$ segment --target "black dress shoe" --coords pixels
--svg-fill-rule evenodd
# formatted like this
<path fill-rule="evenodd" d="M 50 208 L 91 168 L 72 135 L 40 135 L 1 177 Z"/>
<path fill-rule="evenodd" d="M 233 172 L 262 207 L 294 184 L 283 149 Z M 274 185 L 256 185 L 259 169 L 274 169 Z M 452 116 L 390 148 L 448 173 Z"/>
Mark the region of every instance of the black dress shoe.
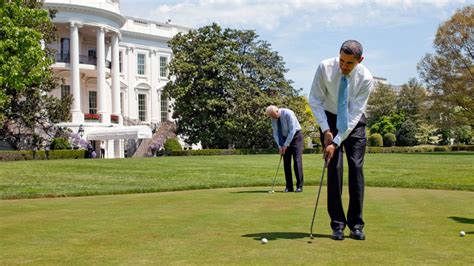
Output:
<path fill-rule="evenodd" d="M 351 238 L 355 239 L 356 240 L 365 240 L 365 234 L 361 231 L 363 230 L 357 229 L 354 230 L 350 232 L 352 233 L 350 234 Z"/>
<path fill-rule="evenodd" d="M 286 188 L 284 191 L 285 193 L 288 192 L 293 192 L 293 189 Z"/>
<path fill-rule="evenodd" d="M 303 190 L 300 186 L 299 188 L 297 188 L 295 192 L 299 193 L 297 192 L 303 192 Z"/>
<path fill-rule="evenodd" d="M 338 230 L 334 230 L 332 234 L 332 238 L 335 240 L 344 240 L 344 234 L 342 230 L 340 229 L 336 229 Z"/>

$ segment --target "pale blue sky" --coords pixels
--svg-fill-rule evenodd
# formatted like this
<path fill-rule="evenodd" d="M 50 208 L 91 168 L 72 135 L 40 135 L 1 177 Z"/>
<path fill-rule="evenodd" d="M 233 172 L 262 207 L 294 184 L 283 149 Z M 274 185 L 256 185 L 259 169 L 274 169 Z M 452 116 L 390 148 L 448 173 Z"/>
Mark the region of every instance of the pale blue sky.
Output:
<path fill-rule="evenodd" d="M 268 41 L 283 58 L 289 70 L 286 77 L 292 80 L 296 89 L 303 88 L 302 94 L 308 95 L 317 64 L 323 59 L 337 56 L 341 43 L 347 39 L 357 39 L 364 45 L 364 63 L 375 76 L 386 78 L 392 85 L 401 85 L 413 77 L 418 78 L 416 65 L 426 53 L 433 53 L 433 41 L 438 26 L 452 16 L 457 9 L 474 4 L 474 0 L 373 0 L 369 1 L 357 0 L 226 0 L 184 0 L 180 1 L 168 0 L 159 1 L 147 0 L 121 0 L 121 11 L 123 15 L 143 18 L 163 22 L 171 18 L 172 24 L 196 28 L 215 22 L 225 28 L 248 29 L 255 30 L 261 39 Z"/>

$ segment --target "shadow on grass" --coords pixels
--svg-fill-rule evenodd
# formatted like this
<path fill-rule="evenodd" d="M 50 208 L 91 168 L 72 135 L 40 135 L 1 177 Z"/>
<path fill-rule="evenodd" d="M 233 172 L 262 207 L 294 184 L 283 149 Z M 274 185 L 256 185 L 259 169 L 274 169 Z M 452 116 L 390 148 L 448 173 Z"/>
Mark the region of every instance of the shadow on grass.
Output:
<path fill-rule="evenodd" d="M 268 191 L 271 191 L 271 189 L 267 190 L 254 190 L 240 191 L 230 192 L 233 193 L 261 193 L 272 194 Z M 284 191 L 274 191 L 274 193 L 281 193 Z"/>
<path fill-rule="evenodd" d="M 246 234 L 241 236 L 244 237 L 250 237 L 254 239 L 255 240 L 259 241 L 263 238 L 267 238 L 268 241 L 270 241 L 282 239 L 298 239 L 309 238 L 309 233 L 291 232 L 261 232 L 263 233 Z M 331 235 L 318 234 L 314 234 L 312 235 L 316 238 L 331 238 Z"/>
<path fill-rule="evenodd" d="M 461 217 L 453 216 L 449 216 L 451 217 L 447 217 L 457 222 L 462 223 L 470 224 L 474 224 L 474 219 L 470 218 Z"/>

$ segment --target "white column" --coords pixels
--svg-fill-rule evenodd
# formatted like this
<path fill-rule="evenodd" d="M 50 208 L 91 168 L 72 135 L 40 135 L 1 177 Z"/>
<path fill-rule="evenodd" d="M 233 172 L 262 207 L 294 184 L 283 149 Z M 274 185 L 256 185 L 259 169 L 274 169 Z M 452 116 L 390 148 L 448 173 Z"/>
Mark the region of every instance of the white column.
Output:
<path fill-rule="evenodd" d="M 96 50 L 97 58 L 97 80 L 98 102 L 98 113 L 101 117 L 101 123 L 110 123 L 110 115 L 107 111 L 106 106 L 106 90 L 105 85 L 106 87 L 105 64 L 105 31 L 103 27 L 98 28 L 96 33 L 97 41 L 97 52 Z"/>
<path fill-rule="evenodd" d="M 70 25 L 70 84 L 72 91 L 73 97 L 73 101 L 71 109 L 72 117 L 72 122 L 80 124 L 84 122 L 84 116 L 81 110 L 81 93 L 80 78 L 79 55 L 79 31 L 78 29 L 81 25 L 77 23 L 73 22 Z"/>
<path fill-rule="evenodd" d="M 119 39 L 118 34 L 113 34 L 112 39 L 112 114 L 119 117 L 119 124 L 123 124 L 123 118 L 121 117 L 120 94 L 120 88 L 119 53 Z"/>

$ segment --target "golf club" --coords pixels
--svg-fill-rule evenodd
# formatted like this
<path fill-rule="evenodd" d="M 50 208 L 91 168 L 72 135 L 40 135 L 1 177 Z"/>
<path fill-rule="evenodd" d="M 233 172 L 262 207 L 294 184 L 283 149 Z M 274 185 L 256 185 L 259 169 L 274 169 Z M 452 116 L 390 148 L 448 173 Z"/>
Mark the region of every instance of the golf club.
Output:
<path fill-rule="evenodd" d="M 268 192 L 270 193 L 274 193 L 274 187 L 276 178 L 280 167 L 283 155 L 280 155 L 280 158 L 278 166 L 273 180 L 272 189 Z"/>
<path fill-rule="evenodd" d="M 325 159 L 320 181 L 319 190 L 318 192 L 316 201 L 313 215 L 311 224 L 310 233 L 310 238 L 313 239 L 314 239 L 313 232 L 313 227 L 316 214 L 318 204 L 321 190 L 322 185 L 326 167 L 327 167 L 327 163 Z"/>

